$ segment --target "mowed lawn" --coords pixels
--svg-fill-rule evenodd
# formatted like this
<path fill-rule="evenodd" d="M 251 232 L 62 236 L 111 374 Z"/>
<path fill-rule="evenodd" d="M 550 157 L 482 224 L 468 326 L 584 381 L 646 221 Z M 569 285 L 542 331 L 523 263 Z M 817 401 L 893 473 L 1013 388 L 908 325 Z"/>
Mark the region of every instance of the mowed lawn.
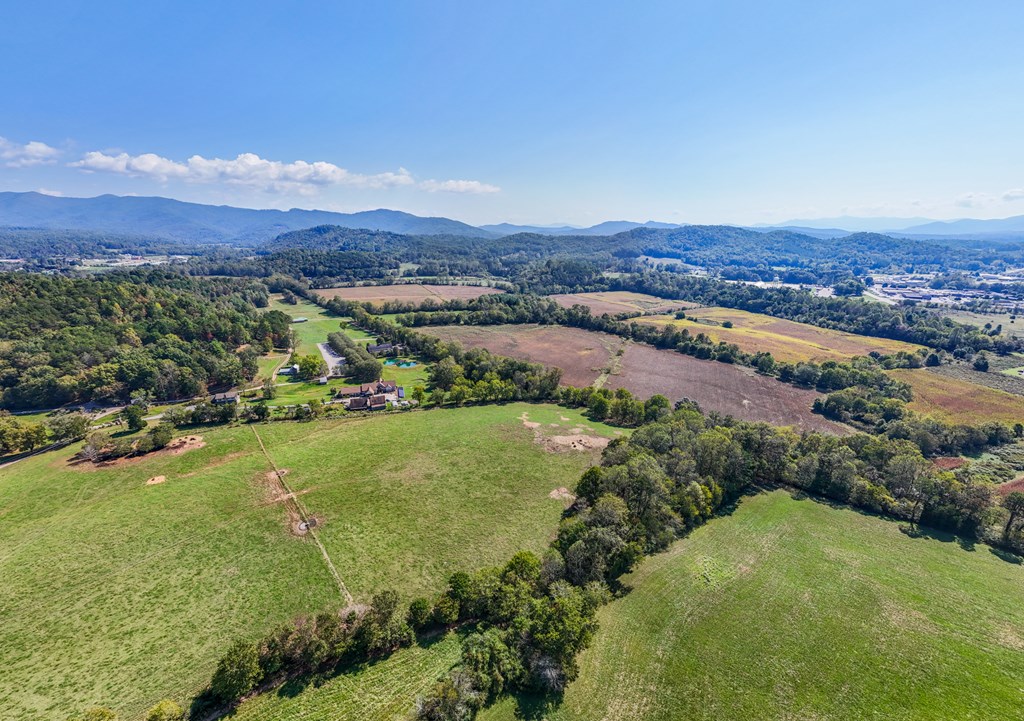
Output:
<path fill-rule="evenodd" d="M 159 454 L 112 467 L 86 470 L 68 464 L 72 449 L 49 453 L 0 469 L 0 650 L 5 670 L 0 680 L 0 719 L 62 719 L 86 706 L 106 704 L 131 720 L 164 695 L 185 703 L 208 679 L 221 652 L 236 637 L 255 637 L 293 616 L 341 604 L 340 595 L 314 542 L 292 534 L 288 510 L 266 474 L 272 469 L 249 426 L 196 430 L 206 445 L 179 455 Z M 548 496 L 557 487 L 571 487 L 596 457 L 595 452 L 549 451 L 534 434 L 556 434 L 584 422 L 579 413 L 553 406 L 511 404 L 304 423 L 277 423 L 257 426 L 266 448 L 310 513 L 321 519 L 320 535 L 339 573 L 358 603 L 368 600 L 375 591 L 393 587 L 405 597 L 438 591 L 451 570 L 501 562 L 518 548 L 543 549 L 551 538 L 565 502 Z M 612 428 L 588 423 L 595 434 L 614 436 Z M 522 414 L 546 427 L 526 428 Z M 163 483 L 147 485 L 156 476 L 165 476 Z"/>
<path fill-rule="evenodd" d="M 946 375 L 922 369 L 903 369 L 889 372 L 892 376 L 909 384 L 912 389 L 913 399 L 907 406 L 912 410 L 948 422 L 975 425 L 981 422 L 995 421 L 1006 423 L 1024 422 L 1024 398 L 1010 393 Z"/>
<path fill-rule="evenodd" d="M 715 519 L 663 554 L 650 558 L 626 580 L 633 592 L 600 610 L 600 627 L 593 646 L 580 656 L 581 676 L 569 686 L 562 704 L 542 715 L 524 717 L 562 721 L 670 721 L 740 719 L 752 721 L 898 719 L 905 721 L 1020 718 L 1024 668 L 1024 567 L 1000 559 L 983 545 L 966 550 L 956 543 L 903 535 L 896 523 L 776 491 L 744 499 L 732 516 Z M 516 700 L 506 700 L 479 716 L 484 721 L 509 721 L 518 717 Z"/>
<path fill-rule="evenodd" d="M 293 318 L 307 318 L 307 322 L 293 323 L 291 327 L 295 330 L 297 347 L 296 352 L 304 354 L 318 353 L 317 344 L 326 341 L 329 334 L 341 330 L 342 319 L 332 314 L 320 307 L 301 298 L 295 306 L 280 301 L 281 295 L 272 295 L 269 310 L 278 310 Z"/>
<path fill-rule="evenodd" d="M 865 356 L 874 350 L 885 355 L 900 351 L 917 352 L 921 346 L 900 341 L 858 335 L 777 318 L 767 315 L 728 308 L 712 307 L 687 311 L 687 319 L 676 319 L 671 316 L 650 316 L 636 319 L 637 322 L 658 325 L 671 325 L 680 329 L 686 328 L 693 335 L 703 333 L 713 340 L 736 344 L 741 350 L 751 353 L 768 351 L 779 361 L 792 362 L 834 360 L 845 360 L 857 355 Z M 723 322 L 732 322 L 733 328 L 722 327 Z"/>

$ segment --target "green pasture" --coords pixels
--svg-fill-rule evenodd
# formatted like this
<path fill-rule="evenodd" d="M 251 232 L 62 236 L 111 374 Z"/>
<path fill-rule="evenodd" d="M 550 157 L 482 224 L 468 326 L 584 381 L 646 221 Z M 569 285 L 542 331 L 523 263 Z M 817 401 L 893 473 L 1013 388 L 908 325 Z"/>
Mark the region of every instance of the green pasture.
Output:
<path fill-rule="evenodd" d="M 777 491 L 745 498 L 731 515 L 713 520 L 665 553 L 648 560 L 624 582 L 633 590 L 600 611 L 601 628 L 592 647 L 580 656 L 581 672 L 560 703 L 538 715 L 537 699 L 508 699 L 480 716 L 485 721 L 544 717 L 551 721 L 777 719 L 853 720 L 868 719 L 934 720 L 1020 718 L 1024 673 L 1024 567 L 981 545 L 963 547 L 950 537 L 908 537 L 894 522 L 812 500 L 794 500 L 787 492 Z"/>
<path fill-rule="evenodd" d="M 0 718 L 60 721 L 90 705 L 107 705 L 132 720 L 163 695 L 185 703 L 208 679 L 221 652 L 235 638 L 257 636 L 291 617 L 342 604 L 341 596 L 313 539 L 294 535 L 288 510 L 250 426 L 195 428 L 205 446 L 176 455 L 165 452 L 101 468 L 71 464 L 72 448 L 43 454 L 0 469 L 0 647 L 5 666 L 0 681 Z M 399 590 L 405 598 L 438 591 L 451 571 L 502 562 L 518 548 L 544 549 L 555 530 L 564 502 L 548 496 L 556 487 L 570 487 L 596 457 L 590 453 L 548 450 L 534 438 L 584 421 L 578 412 L 551 406 L 511 404 L 298 423 L 263 424 L 256 427 L 269 454 L 308 510 L 323 521 L 319 534 L 343 581 L 359 603 L 385 587 Z M 523 413 L 547 427 L 533 430 L 523 425 Z M 595 434 L 614 435 L 614 429 L 588 423 Z"/>

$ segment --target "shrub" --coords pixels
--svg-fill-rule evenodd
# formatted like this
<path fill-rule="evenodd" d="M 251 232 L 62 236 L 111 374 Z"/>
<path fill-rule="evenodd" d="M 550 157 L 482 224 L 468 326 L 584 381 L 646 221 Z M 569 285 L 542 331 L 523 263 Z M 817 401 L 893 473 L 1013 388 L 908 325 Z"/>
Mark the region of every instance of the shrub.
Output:
<path fill-rule="evenodd" d="M 210 684 L 211 691 L 214 696 L 226 703 L 234 703 L 252 690 L 262 677 L 257 646 L 243 641 L 239 641 L 231 646 L 219 662 Z"/>

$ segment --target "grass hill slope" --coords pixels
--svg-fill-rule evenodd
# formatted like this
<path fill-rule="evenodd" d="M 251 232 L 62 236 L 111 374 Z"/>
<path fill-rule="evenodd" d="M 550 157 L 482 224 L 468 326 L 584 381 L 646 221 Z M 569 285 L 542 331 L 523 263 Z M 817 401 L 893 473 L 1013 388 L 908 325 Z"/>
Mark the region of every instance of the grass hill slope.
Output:
<path fill-rule="evenodd" d="M 713 520 L 663 554 L 650 559 L 625 580 L 632 592 L 601 610 L 599 631 L 592 647 L 580 655 L 581 676 L 570 685 L 560 706 L 540 708 L 529 700 L 508 699 L 480 716 L 485 721 L 543 717 L 552 721 L 677 721 L 713 719 L 918 720 L 1020 718 L 1020 692 L 1024 679 L 1024 610 L 1019 602 L 1024 588 L 1024 569 L 980 545 L 966 550 L 948 539 L 906 537 L 893 522 L 775 491 L 745 498 L 733 515 Z"/>
<path fill-rule="evenodd" d="M 566 503 L 557 489 L 572 486 L 597 453 L 572 450 L 558 439 L 578 432 L 607 438 L 617 431 L 585 420 L 579 412 L 545 405 L 512 404 L 316 422 L 261 425 L 226 427 L 196 429 L 190 451 L 164 452 L 100 467 L 69 463 L 73 449 L 47 453 L 0 469 L 0 653 L 5 661 L 0 683 L 0 719 L 59 721 L 94 704 L 109 706 L 129 720 L 166 695 L 184 705 L 207 682 L 220 655 L 237 638 L 254 638 L 294 616 L 345 605 L 313 534 L 297 533 L 294 503 L 271 472 L 280 468 L 308 515 L 319 520 L 316 535 L 355 602 L 364 603 L 376 592 L 391 587 L 405 598 L 439 591 L 450 573 L 499 563 L 519 549 L 544 550 Z"/>

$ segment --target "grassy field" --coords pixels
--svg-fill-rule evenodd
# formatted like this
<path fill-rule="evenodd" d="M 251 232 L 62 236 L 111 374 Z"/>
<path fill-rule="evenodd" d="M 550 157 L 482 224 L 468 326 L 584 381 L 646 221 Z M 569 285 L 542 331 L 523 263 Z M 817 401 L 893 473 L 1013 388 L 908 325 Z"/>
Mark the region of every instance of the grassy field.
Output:
<path fill-rule="evenodd" d="M 789 362 L 833 360 L 845 360 L 856 355 L 866 355 L 872 351 L 887 354 L 899 351 L 916 352 L 921 346 L 900 341 L 862 336 L 772 317 L 767 315 L 726 308 L 713 307 L 696 309 L 687 313 L 687 318 L 678 320 L 670 316 L 653 316 L 637 319 L 641 323 L 660 325 L 670 324 L 680 329 L 685 328 L 693 334 L 703 333 L 713 340 L 736 344 L 745 352 L 769 351 L 777 360 Z M 726 328 L 721 325 L 730 321 L 734 327 Z"/>
<path fill-rule="evenodd" d="M 896 523 L 775 491 L 744 499 L 732 516 L 713 520 L 661 555 L 648 559 L 626 581 L 634 590 L 600 611 L 600 628 L 592 648 L 581 654 L 581 675 L 568 689 L 561 704 L 541 715 L 537 708 L 509 699 L 480 715 L 481 721 L 544 718 L 554 721 L 686 721 L 727 719 L 845 721 L 892 719 L 907 721 L 1021 718 L 1020 695 L 1024 680 L 1024 609 L 1018 601 L 1024 591 L 1024 567 L 1001 560 L 983 545 L 969 551 L 952 542 L 903 536 Z"/>
<path fill-rule="evenodd" d="M 894 377 L 911 385 L 914 398 L 908 406 L 911 410 L 943 420 L 951 422 L 971 424 L 988 421 L 1011 423 L 1024 421 L 1024 399 L 1016 395 L 951 376 L 922 369 L 889 371 Z"/>
<path fill-rule="evenodd" d="M 207 680 L 220 653 L 233 638 L 256 636 L 283 620 L 342 602 L 341 596 L 312 537 L 293 534 L 294 518 L 250 427 L 198 429 L 204 446 L 178 455 L 164 453 L 96 469 L 68 464 L 73 449 L 49 453 L 0 469 L 0 644 L 5 664 L 0 683 L 0 718 L 59 721 L 89 705 L 109 705 L 131 720 L 164 694 L 183 702 Z M 597 451 L 571 451 L 552 440 L 584 424 L 592 435 L 611 437 L 620 431 L 587 422 L 578 412 L 552 406 L 511 404 L 306 423 L 277 423 L 257 427 L 271 459 L 282 470 L 308 512 L 324 521 L 318 534 L 347 588 L 359 602 L 388 586 L 407 596 L 438 590 L 451 570 L 501 562 L 518 548 L 544 549 L 555 529 L 564 502 L 548 495 L 557 487 L 571 487 Z M 543 425 L 527 428 L 523 418 Z"/>
<path fill-rule="evenodd" d="M 281 353 L 272 353 L 258 358 L 258 371 L 253 383 L 257 384 L 269 378 L 273 378 L 277 368 L 287 360 L 286 355 Z"/>
<path fill-rule="evenodd" d="M 281 302 L 279 295 L 272 295 L 269 310 L 278 310 L 294 318 L 304 317 L 309 319 L 305 322 L 291 324 L 296 334 L 297 352 L 304 354 L 317 353 L 317 344 L 326 341 L 329 333 L 341 330 L 341 319 L 329 313 L 322 308 L 301 298 L 295 306 Z"/>

